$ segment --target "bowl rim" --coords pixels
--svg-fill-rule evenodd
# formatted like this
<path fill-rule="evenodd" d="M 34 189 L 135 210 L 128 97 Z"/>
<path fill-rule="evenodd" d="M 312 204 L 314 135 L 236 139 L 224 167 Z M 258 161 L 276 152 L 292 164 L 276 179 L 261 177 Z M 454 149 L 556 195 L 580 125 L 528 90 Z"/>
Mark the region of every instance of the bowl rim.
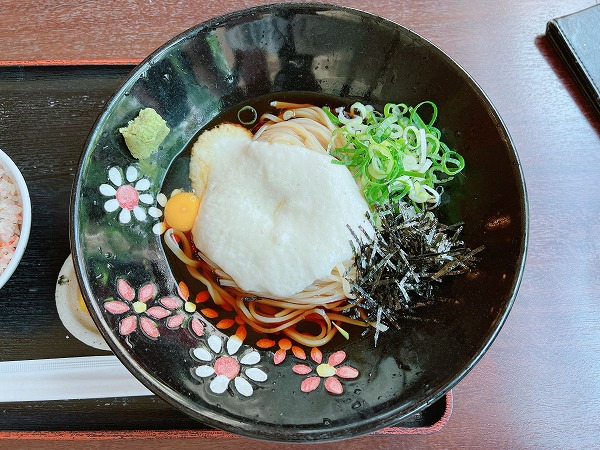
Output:
<path fill-rule="evenodd" d="M 422 404 L 408 412 L 402 407 L 392 408 L 351 426 L 331 427 L 324 436 L 314 430 L 291 430 L 289 435 L 282 431 L 277 432 L 265 430 L 264 426 L 236 427 L 228 421 L 208 415 L 201 415 L 175 400 L 170 387 L 149 379 L 145 368 L 138 364 L 118 343 L 113 342 L 106 329 L 99 329 L 123 364 L 149 389 L 168 403 L 203 423 L 243 436 L 271 442 L 308 443 L 334 441 L 360 436 L 395 423 L 410 415 L 423 410 L 438 400 L 461 381 L 483 357 L 498 336 L 515 302 L 521 283 L 526 261 L 529 237 L 530 218 L 528 197 L 523 170 L 516 147 L 506 125 L 492 101 L 467 70 L 437 45 L 408 26 L 362 9 L 323 2 L 297 3 L 274 2 L 269 4 L 238 9 L 212 17 L 192 26 L 163 43 L 133 68 L 121 84 L 116 87 L 114 95 L 107 101 L 92 128 L 84 146 L 75 176 L 70 215 L 71 250 L 75 258 L 75 272 L 83 288 L 82 293 L 87 304 L 89 288 L 79 261 L 79 243 L 76 239 L 78 225 L 74 219 L 78 211 L 77 202 L 79 195 L 78 185 L 86 152 L 98 132 L 97 127 L 123 92 L 127 90 L 147 65 L 159 58 L 174 45 L 211 28 L 249 16 L 263 14 L 273 8 L 299 11 L 332 10 L 344 12 L 383 22 L 388 26 L 401 28 L 423 41 L 451 66 L 462 74 L 494 122 L 513 160 L 513 172 L 520 189 L 519 204 L 522 215 L 522 242 L 518 258 L 515 262 L 515 278 L 506 303 L 485 343 L 456 375 L 449 378 L 443 386 L 424 397 Z"/>
<path fill-rule="evenodd" d="M 18 266 L 21 260 L 27 246 L 31 227 L 32 217 L 31 202 L 28 188 L 25 180 L 20 170 L 10 156 L 0 149 L 0 164 L 11 177 L 13 181 L 17 186 L 21 200 L 23 213 L 21 228 L 18 243 L 14 254 L 7 267 L 0 275 L 0 289 L 7 283 Z"/>

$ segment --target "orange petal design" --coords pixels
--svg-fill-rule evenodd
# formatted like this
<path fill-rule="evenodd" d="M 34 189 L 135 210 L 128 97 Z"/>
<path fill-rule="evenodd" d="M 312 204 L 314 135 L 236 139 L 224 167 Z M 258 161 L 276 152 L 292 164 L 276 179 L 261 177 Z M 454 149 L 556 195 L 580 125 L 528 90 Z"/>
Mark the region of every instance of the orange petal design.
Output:
<path fill-rule="evenodd" d="M 233 326 L 235 322 L 233 319 L 221 319 L 216 325 L 217 328 L 220 329 L 227 329 Z"/>
<path fill-rule="evenodd" d="M 257 347 L 262 348 L 264 349 L 273 347 L 276 343 L 276 342 L 270 339 L 264 338 L 261 339 L 256 342 Z"/>
<path fill-rule="evenodd" d="M 240 325 L 237 329 L 235 335 L 242 341 L 244 341 L 247 335 L 247 333 L 246 329 L 244 325 Z"/>
<path fill-rule="evenodd" d="M 314 361 L 319 364 L 322 362 L 322 353 L 317 347 L 313 347 L 311 350 L 311 357 L 313 360 Z"/>
<path fill-rule="evenodd" d="M 189 296 L 189 289 L 186 283 L 182 281 L 178 285 L 178 292 L 182 299 L 187 300 L 188 300 Z"/>
<path fill-rule="evenodd" d="M 195 298 L 196 303 L 202 303 L 206 301 L 210 298 L 210 293 L 207 291 L 200 291 L 196 296 L 196 300 Z"/>
<path fill-rule="evenodd" d="M 239 315 L 235 317 L 235 322 L 240 325 L 244 325 L 245 324 L 244 319 L 240 316 Z"/>
<path fill-rule="evenodd" d="M 213 309 L 209 308 L 205 308 L 199 311 L 206 317 L 209 318 L 215 318 L 219 316 L 218 312 Z"/>
<path fill-rule="evenodd" d="M 292 350 L 293 355 L 298 358 L 304 360 L 306 359 L 306 354 L 304 350 L 301 347 L 297 346 L 292 346 L 291 350 Z"/>
<path fill-rule="evenodd" d="M 292 346 L 292 344 L 290 340 L 286 338 L 282 338 L 284 339 L 280 339 L 278 343 L 280 348 L 286 351 L 290 349 Z"/>
<path fill-rule="evenodd" d="M 277 365 L 284 361 L 286 357 L 286 351 L 282 349 L 280 349 L 275 352 L 273 360 L 274 364 Z"/>

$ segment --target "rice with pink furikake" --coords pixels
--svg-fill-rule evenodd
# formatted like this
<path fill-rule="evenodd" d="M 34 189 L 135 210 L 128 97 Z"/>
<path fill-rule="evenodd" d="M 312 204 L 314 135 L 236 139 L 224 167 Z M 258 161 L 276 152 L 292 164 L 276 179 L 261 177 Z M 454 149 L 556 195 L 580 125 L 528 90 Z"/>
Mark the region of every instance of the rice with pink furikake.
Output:
<path fill-rule="evenodd" d="M 21 201 L 17 186 L 5 171 L 0 165 L 0 274 L 2 274 L 11 260 L 15 252 L 19 239 L 22 220 L 22 208 Z"/>

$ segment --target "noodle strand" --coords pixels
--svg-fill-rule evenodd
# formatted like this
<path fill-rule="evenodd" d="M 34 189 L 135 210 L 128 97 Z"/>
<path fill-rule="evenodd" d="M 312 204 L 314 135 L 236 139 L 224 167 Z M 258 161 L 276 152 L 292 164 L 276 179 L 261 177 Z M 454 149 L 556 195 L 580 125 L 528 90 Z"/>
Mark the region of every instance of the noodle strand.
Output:
<path fill-rule="evenodd" d="M 278 298 L 266 293 L 257 292 L 245 293 L 230 276 L 203 254 L 194 255 L 191 242 L 183 232 L 171 228 L 165 232 L 165 245 L 186 265 L 190 275 L 204 284 L 217 305 L 229 305 L 243 321 L 255 331 L 263 333 L 282 333 L 296 342 L 306 346 L 317 347 L 328 342 L 339 332 L 337 322 L 363 327 L 372 326 L 364 320 L 355 319 L 340 313 L 356 307 L 347 300 L 355 298 L 350 294 L 350 286 L 346 278 L 353 261 L 337 264 L 328 275 L 316 281 L 304 290 L 286 298 Z M 254 140 L 299 145 L 321 154 L 328 155 L 328 148 L 332 140 L 337 145 L 344 145 L 343 138 L 335 132 L 337 128 L 322 109 L 312 105 L 272 101 L 271 105 L 281 110 L 279 115 L 263 114 L 261 118 L 262 125 L 254 135 Z M 296 327 L 305 322 L 313 325 L 314 335 L 304 329 L 300 330 Z"/>

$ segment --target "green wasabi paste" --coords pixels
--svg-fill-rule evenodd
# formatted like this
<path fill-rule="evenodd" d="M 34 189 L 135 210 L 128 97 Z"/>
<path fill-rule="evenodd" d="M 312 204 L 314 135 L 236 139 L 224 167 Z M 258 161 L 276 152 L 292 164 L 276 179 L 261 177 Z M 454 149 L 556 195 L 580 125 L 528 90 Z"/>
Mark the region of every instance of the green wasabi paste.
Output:
<path fill-rule="evenodd" d="M 152 155 L 158 148 L 164 140 L 170 131 L 164 119 L 152 108 L 146 108 L 141 110 L 136 118 L 128 122 L 128 126 L 119 129 L 125 140 L 126 145 L 134 158 L 139 159 L 145 159 Z"/>

